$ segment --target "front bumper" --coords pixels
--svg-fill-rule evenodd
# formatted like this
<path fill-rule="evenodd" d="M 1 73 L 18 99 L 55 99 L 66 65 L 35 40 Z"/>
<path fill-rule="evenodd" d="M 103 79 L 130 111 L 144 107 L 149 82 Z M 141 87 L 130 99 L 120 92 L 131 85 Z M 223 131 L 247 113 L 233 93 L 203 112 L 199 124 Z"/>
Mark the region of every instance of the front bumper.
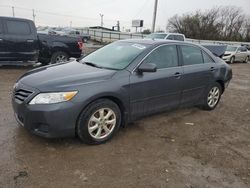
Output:
<path fill-rule="evenodd" d="M 233 55 L 229 55 L 227 56 L 223 56 L 222 59 L 227 62 L 230 62 L 230 60 L 232 56 Z"/>
<path fill-rule="evenodd" d="M 75 127 L 78 116 L 81 110 L 78 106 L 71 102 L 64 102 L 55 104 L 37 105 L 29 105 L 28 102 L 38 93 L 32 88 L 35 92 L 23 102 L 21 102 L 15 98 L 13 94 L 12 100 L 12 104 L 17 122 L 25 128 L 31 132 L 37 135 L 48 138 L 70 137 L 75 136 Z"/>

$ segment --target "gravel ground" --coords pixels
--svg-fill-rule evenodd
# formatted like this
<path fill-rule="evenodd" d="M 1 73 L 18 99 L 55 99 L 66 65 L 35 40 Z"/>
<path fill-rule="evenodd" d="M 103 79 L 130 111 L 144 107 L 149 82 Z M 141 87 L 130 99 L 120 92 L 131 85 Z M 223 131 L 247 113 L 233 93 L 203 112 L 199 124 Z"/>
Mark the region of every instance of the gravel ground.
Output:
<path fill-rule="evenodd" d="M 247 64 L 232 64 L 234 77 L 228 88 L 224 94 L 220 103 L 214 111 L 209 112 L 200 110 L 196 108 L 182 109 L 145 118 L 133 123 L 126 128 L 121 129 L 117 135 L 109 142 L 103 145 L 95 146 L 90 146 L 83 144 L 76 138 L 51 140 L 40 138 L 29 133 L 17 124 L 13 116 L 13 111 L 11 107 L 11 92 L 13 85 L 17 78 L 31 67 L 0 67 L 0 86 L 0 187 L 98 187 L 119 188 L 126 187 L 160 187 L 218 188 L 229 187 L 236 188 L 240 187 L 245 188 L 250 187 L 250 63 Z"/>

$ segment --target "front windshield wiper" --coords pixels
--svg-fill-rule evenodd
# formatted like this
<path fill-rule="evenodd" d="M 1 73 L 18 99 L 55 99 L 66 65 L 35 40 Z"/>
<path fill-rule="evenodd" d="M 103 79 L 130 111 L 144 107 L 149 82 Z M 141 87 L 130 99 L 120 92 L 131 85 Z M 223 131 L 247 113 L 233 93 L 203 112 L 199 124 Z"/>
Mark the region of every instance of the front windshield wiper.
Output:
<path fill-rule="evenodd" d="M 84 64 L 98 68 L 104 68 L 100 66 L 91 62 L 84 62 Z"/>

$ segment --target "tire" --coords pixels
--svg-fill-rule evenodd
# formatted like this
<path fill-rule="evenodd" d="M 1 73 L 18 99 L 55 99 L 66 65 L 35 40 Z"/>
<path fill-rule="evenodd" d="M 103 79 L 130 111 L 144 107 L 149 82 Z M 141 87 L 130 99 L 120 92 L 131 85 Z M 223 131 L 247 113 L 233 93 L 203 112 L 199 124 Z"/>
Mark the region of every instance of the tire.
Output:
<path fill-rule="evenodd" d="M 88 41 L 88 39 L 87 38 L 83 38 L 83 43 L 87 43 Z"/>
<path fill-rule="evenodd" d="M 52 64 L 64 62 L 68 61 L 69 57 L 69 55 L 67 53 L 60 51 L 56 52 L 55 51 L 52 55 L 50 64 Z"/>
<path fill-rule="evenodd" d="M 222 88 L 220 84 L 216 82 L 217 83 L 215 83 L 211 86 L 210 86 L 206 92 L 205 96 L 204 97 L 204 101 L 202 107 L 202 109 L 207 110 L 211 110 L 215 109 L 219 102 L 221 97 L 222 92 Z M 215 93 L 219 92 L 218 93 L 218 94 Z M 214 102 L 211 102 L 212 101 Z"/>
<path fill-rule="evenodd" d="M 249 59 L 249 56 L 247 56 L 244 61 L 244 63 L 248 63 Z"/>
<path fill-rule="evenodd" d="M 233 64 L 235 61 L 235 57 L 233 55 L 230 59 L 230 64 Z"/>
<path fill-rule="evenodd" d="M 77 134 L 81 141 L 85 142 L 84 143 L 93 145 L 102 144 L 106 142 L 112 138 L 119 129 L 119 128 L 121 124 L 121 113 L 120 109 L 117 104 L 110 100 L 106 99 L 100 99 L 96 101 L 87 106 L 82 112 L 78 120 L 76 130 Z"/>

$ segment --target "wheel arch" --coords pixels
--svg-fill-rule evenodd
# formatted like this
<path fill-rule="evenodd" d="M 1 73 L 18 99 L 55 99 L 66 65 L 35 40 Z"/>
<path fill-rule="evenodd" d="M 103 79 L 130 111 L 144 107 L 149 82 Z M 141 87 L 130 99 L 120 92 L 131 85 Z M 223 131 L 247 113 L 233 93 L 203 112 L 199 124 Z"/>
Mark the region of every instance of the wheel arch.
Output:
<path fill-rule="evenodd" d="M 216 80 L 217 83 L 219 83 L 222 89 L 222 93 L 224 93 L 225 89 L 225 84 L 223 80 Z"/>

